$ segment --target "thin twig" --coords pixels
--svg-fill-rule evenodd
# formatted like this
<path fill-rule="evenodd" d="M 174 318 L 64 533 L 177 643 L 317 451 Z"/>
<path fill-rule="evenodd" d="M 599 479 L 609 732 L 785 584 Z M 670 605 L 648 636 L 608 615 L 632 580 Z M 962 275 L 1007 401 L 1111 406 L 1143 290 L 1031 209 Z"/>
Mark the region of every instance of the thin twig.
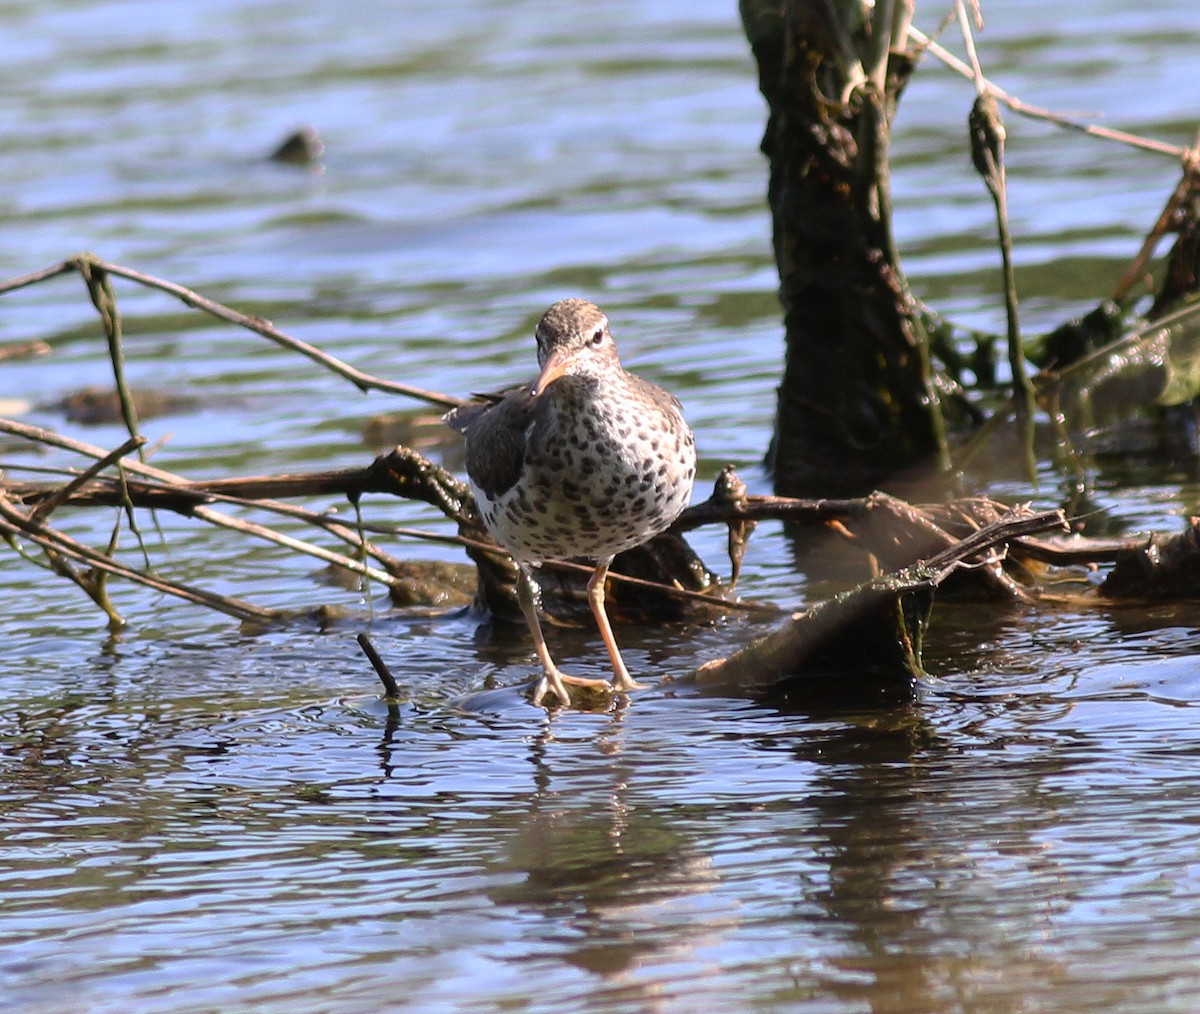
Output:
<path fill-rule="evenodd" d="M 969 59 L 977 95 L 982 96 L 988 93 L 989 85 L 983 74 L 976 48 L 964 0 L 956 0 L 955 7 L 963 40 Z M 977 9 L 975 16 L 979 17 Z"/>
<path fill-rule="evenodd" d="M 211 501 L 252 509 L 256 508 L 317 526 L 357 549 L 363 549 L 386 567 L 394 567 L 399 561 L 369 541 L 364 545 L 355 531 L 340 520 L 298 506 L 259 496 L 243 497 L 220 492 L 219 488 L 237 480 L 216 480 L 211 483 L 188 480 L 159 468 L 135 462 L 122 462 L 125 470 L 160 482 L 161 486 L 148 482 L 141 483 L 140 490 L 163 490 L 171 495 L 192 498 L 187 511 L 193 516 L 219 524 L 215 517 L 228 518 L 204 506 Z M 0 431 L 93 457 L 103 454 L 101 449 L 41 428 L 0 418 Z M 383 525 L 363 525 L 364 530 L 387 534 L 397 534 L 456 542 L 456 536 L 436 536 L 416 530 Z M 304 495 L 318 490 L 297 488 L 295 477 L 280 477 L 279 485 L 287 488 L 285 495 Z M 348 567 L 358 573 L 365 573 L 359 561 L 337 556 L 329 562 Z M 377 570 L 367 575 L 393 586 L 396 580 Z M 42 472 L 49 470 L 33 466 L 16 465 L 23 470 Z M 252 484 L 261 485 L 264 479 L 252 479 Z M 354 475 L 362 474 L 360 470 L 351 470 Z M 17 489 L 16 484 L 9 483 L 11 489 Z"/>
<path fill-rule="evenodd" d="M 187 305 L 228 322 L 241 326 L 303 355 L 355 384 L 362 391 L 376 390 L 408 397 L 449 408 L 465 404 L 464 399 L 382 379 L 368 374 L 317 348 L 278 329 L 269 321 L 234 310 L 176 283 L 83 254 L 36 272 L 0 283 L 0 295 L 75 270 L 87 278 L 87 272 L 99 270 L 175 296 Z"/>
<path fill-rule="evenodd" d="M 139 448 L 147 442 L 144 436 L 132 436 L 117 448 L 97 460 L 90 466 L 33 508 L 30 513 L 30 521 L 39 525 L 62 503 L 94 476 L 134 449 Z"/>
<path fill-rule="evenodd" d="M 0 283 L 0 295 L 31 285 L 36 284 L 48 279 L 77 270 L 75 263 L 71 261 L 63 261 L 50 267 L 8 280 Z"/>
<path fill-rule="evenodd" d="M 398 699 L 400 695 L 400 689 L 393 675 L 374 647 L 367 633 L 359 633 L 356 638 L 361 649 L 371 663 L 382 683 L 385 691 L 385 697 L 389 699 Z"/>
<path fill-rule="evenodd" d="M 618 573 L 610 570 L 608 576 L 609 580 L 651 590 L 673 597 L 701 603 L 723 609 L 748 612 L 777 613 L 781 611 L 777 606 L 751 601 L 725 599 L 721 597 Z M 565 560 L 547 559 L 540 565 L 545 568 L 590 576 L 595 572 L 595 567 Z M 497 545 L 481 542 L 460 536 L 455 540 L 461 545 L 507 558 L 508 552 Z"/>
<path fill-rule="evenodd" d="M 998 100 L 1020 115 L 1030 118 L 1052 123 L 1060 127 L 1089 134 L 1093 136 L 1122 143 L 1137 148 L 1182 159 L 1187 155 L 1187 148 L 1141 137 L 1122 131 L 1090 124 L 1079 123 L 1063 115 L 1027 103 L 1011 95 L 990 81 L 985 81 L 989 92 Z M 953 70 L 970 80 L 975 80 L 975 74 L 969 65 L 912 25 L 908 31 L 921 48 L 928 51 Z"/>
<path fill-rule="evenodd" d="M 1020 537 L 1040 533 L 1055 528 L 1065 531 L 1068 527 L 1063 510 L 1058 509 L 1038 512 L 1025 511 L 1015 507 L 1010 514 L 978 530 L 914 566 L 911 570 L 929 572 L 934 583 L 939 583 L 952 571 L 974 556 L 999 544 L 1012 541 Z"/>
<path fill-rule="evenodd" d="M 972 64 L 977 95 L 969 115 L 970 138 L 972 161 L 988 189 L 994 204 L 1002 264 L 1002 278 L 1005 301 L 1007 348 L 1012 381 L 1012 397 L 1024 449 L 1027 474 L 1031 482 L 1036 482 L 1036 457 L 1033 446 L 1032 414 L 1035 402 L 1033 386 L 1026 365 L 1019 324 L 1019 308 L 1012 251 L 1013 245 L 1008 219 L 1005 153 L 1006 133 L 997 104 L 981 68 L 965 1 L 955 0 L 961 33 Z"/>
<path fill-rule="evenodd" d="M 885 93 L 889 53 L 892 47 L 901 48 L 892 40 L 892 32 L 895 27 L 894 10 L 897 0 L 877 0 L 871 13 L 870 32 L 867 45 L 868 51 L 863 60 L 864 69 L 878 96 L 882 97 Z"/>
<path fill-rule="evenodd" d="M 278 619 L 282 614 L 278 611 L 258 606 L 240 599 L 219 595 L 140 571 L 120 563 L 58 531 L 42 526 L 36 527 L 0 495 L 0 531 L 39 545 L 45 550 L 60 554 L 87 565 L 224 613 L 245 621 L 268 621 Z"/>
<path fill-rule="evenodd" d="M 159 278 L 122 266 L 100 261 L 100 265 L 110 273 L 175 296 L 188 305 L 224 320 L 240 325 L 273 341 L 285 348 L 298 352 L 352 382 L 364 392 L 373 389 L 406 396 L 450 408 L 465 404 L 464 399 L 382 379 L 365 373 L 312 345 L 280 331 L 270 321 L 238 312 L 173 282 Z"/>
<path fill-rule="evenodd" d="M 192 516 L 216 525 L 264 539 L 365 576 L 392 587 L 397 581 L 392 575 L 351 558 L 277 532 L 265 526 L 233 517 L 198 503 L 189 510 Z M 0 432 L 7 432 L 97 458 L 106 456 L 103 450 L 49 431 L 10 420 L 0 420 Z M 207 498 L 201 484 L 190 483 L 163 470 L 137 462 L 123 461 L 122 466 L 132 473 L 144 475 L 157 480 L 172 490 L 180 489 L 195 493 L 202 498 Z M 303 513 L 300 508 L 290 508 L 286 505 L 266 505 L 258 501 L 241 501 L 243 505 L 261 506 L 288 514 Z M 332 531 L 332 526 L 323 526 Z"/>
<path fill-rule="evenodd" d="M 1134 258 L 1117 283 L 1110 298 L 1115 302 L 1120 302 L 1146 274 L 1148 263 L 1162 237 L 1174 224 L 1181 209 L 1200 184 L 1200 134 L 1198 134 L 1193 147 L 1185 154 L 1183 172 L 1180 180 Z"/>
<path fill-rule="evenodd" d="M 77 260 L 78 270 L 85 283 L 91 300 L 100 316 L 104 328 L 118 401 L 124 423 L 131 438 L 138 436 L 139 428 L 137 412 L 126 378 L 121 319 L 114 291 L 106 269 L 99 261 L 82 257 Z"/>

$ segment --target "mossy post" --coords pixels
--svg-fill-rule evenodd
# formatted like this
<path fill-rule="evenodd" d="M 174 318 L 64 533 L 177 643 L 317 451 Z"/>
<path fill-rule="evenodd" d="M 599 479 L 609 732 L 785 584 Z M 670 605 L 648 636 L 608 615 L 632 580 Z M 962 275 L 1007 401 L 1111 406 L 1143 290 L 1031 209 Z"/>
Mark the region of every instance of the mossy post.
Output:
<path fill-rule="evenodd" d="M 910 294 L 893 243 L 887 158 L 890 126 L 898 97 L 913 66 L 905 51 L 910 2 L 892 0 L 740 0 L 741 18 L 758 64 L 761 90 L 771 109 L 762 147 L 770 162 L 769 198 L 786 333 L 787 352 L 769 461 L 780 494 L 834 496 L 859 494 L 900 471 L 945 461 L 945 441 L 918 304 Z"/>

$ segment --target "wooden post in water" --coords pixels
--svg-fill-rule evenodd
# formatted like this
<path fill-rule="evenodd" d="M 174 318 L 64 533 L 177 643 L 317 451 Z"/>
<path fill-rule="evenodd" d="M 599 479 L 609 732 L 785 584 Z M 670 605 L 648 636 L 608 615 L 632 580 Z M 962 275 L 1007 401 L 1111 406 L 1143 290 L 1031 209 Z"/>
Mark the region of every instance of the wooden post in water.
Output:
<path fill-rule="evenodd" d="M 787 353 L 769 462 L 780 494 L 837 496 L 862 493 L 897 471 L 945 459 L 945 438 L 931 377 L 926 336 L 893 245 L 887 160 L 890 126 L 897 98 L 912 69 L 904 52 L 910 5 L 900 0 L 740 0 L 741 17 L 758 64 L 761 89 L 771 110 L 762 146 L 770 161 L 769 197 L 786 332 Z"/>

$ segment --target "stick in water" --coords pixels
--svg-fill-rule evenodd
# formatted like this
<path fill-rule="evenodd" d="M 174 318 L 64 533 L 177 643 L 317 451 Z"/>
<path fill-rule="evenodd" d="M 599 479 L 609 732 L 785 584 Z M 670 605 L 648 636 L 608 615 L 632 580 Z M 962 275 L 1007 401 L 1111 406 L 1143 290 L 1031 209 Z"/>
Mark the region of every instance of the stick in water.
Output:
<path fill-rule="evenodd" d="M 385 697 L 395 699 L 400 697 L 399 687 L 389 669 L 375 649 L 367 633 L 358 633 L 357 638 L 358 644 L 374 668 L 385 688 Z"/>

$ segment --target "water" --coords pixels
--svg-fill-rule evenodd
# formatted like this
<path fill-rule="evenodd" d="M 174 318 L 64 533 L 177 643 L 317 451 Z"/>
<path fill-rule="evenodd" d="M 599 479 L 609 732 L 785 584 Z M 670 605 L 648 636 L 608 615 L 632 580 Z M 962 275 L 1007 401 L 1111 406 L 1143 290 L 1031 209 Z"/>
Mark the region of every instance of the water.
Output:
<path fill-rule="evenodd" d="M 1194 1010 L 1200 998 L 1196 608 L 1054 607 L 992 611 L 938 605 L 927 660 L 931 675 L 911 709 L 794 715 L 665 681 L 751 636 L 751 620 L 732 618 L 714 627 L 621 632 L 631 669 L 653 685 L 616 713 L 544 716 L 503 690 L 475 714 L 454 705 L 460 694 L 534 673 L 528 642 L 463 615 L 410 615 L 319 582 L 314 564 L 166 514 L 146 541 L 160 566 L 197 583 L 278 607 L 340 606 L 342 618 L 251 636 L 221 617 L 131 588 L 113 588 L 130 626 L 114 637 L 78 591 L 7 554 L 0 575 L 5 641 L 0 684 L 0 1009 L 19 1011 L 687 1011 Z M 781 350 L 759 142 L 765 112 L 732 2 L 563 4 L 142 3 L 0 3 L 1 274 L 18 275 L 87 249 L 252 312 L 376 374 L 456 394 L 525 376 L 532 365 L 531 323 L 551 299 L 586 293 L 608 310 L 627 363 L 680 393 L 698 435 L 705 483 L 731 461 L 759 492 Z M 405 404 L 352 390 L 307 362 L 156 295 L 120 284 L 132 383 L 182 391 L 202 406 L 146 422 L 158 465 L 197 477 L 353 466 L 375 454 L 359 437 L 370 416 Z M 1145 12 L 1096 0 L 1066 12 L 1027 2 L 995 4 L 979 46 L 985 66 L 1008 91 L 1057 110 L 1106 112 L 1104 122 L 1183 145 L 1192 139 L 1198 12 L 1182 0 Z M 1025 327 L 1038 330 L 1086 308 L 1117 279 L 1177 179 L 1177 164 L 1008 116 L 1011 199 Z M 961 147 L 970 88 L 931 65 L 906 94 L 895 144 L 897 232 L 916 291 L 963 324 L 1002 328 L 989 205 Z M 121 441 L 117 427 L 69 425 L 51 403 L 105 375 L 102 337 L 78 279 L 63 278 L 0 301 L 0 341 L 48 338 L 54 356 L 2 367 L 0 396 L 31 402 L 26 419 L 107 447 Z M 1124 530 L 1175 529 L 1198 500 L 1195 481 L 1145 471 L 1101 476 L 1095 499 Z M 767 524 L 753 537 L 744 591 L 792 608 L 808 594 L 782 533 Z M 328 145 L 319 174 L 263 160 L 285 133 L 311 122 Z M 366 628 L 398 675 L 405 699 L 389 712 L 353 639 Z M 602 676 L 602 650 L 590 632 L 555 631 L 554 648 L 575 673 Z M 368 517 L 446 530 L 432 510 L 369 497 Z M 111 520 L 97 512 L 61 516 L 69 532 L 102 544 Z M 396 541 L 396 556 L 457 560 L 445 547 Z M 4 461 L 62 462 L 3 441 Z M 724 537 L 712 531 L 695 544 L 719 568 Z"/>

